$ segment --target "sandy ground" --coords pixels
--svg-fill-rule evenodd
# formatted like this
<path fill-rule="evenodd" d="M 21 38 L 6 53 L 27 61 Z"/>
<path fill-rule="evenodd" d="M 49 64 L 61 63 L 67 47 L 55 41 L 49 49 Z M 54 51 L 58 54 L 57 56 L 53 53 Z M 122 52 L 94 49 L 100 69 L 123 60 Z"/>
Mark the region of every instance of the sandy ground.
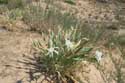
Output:
<path fill-rule="evenodd" d="M 22 64 L 16 61 L 22 60 L 24 56 L 25 55 L 30 56 L 30 49 L 32 45 L 32 41 L 33 39 L 37 39 L 40 38 L 40 35 L 35 33 L 30 32 L 24 33 L 26 32 L 20 33 L 16 32 L 12 32 L 2 31 L 4 32 L 0 32 L 0 83 L 28 83 L 28 78 L 27 80 L 28 74 L 25 73 L 25 71 L 19 68 L 15 68 L 17 67 L 21 67 L 23 68 Z M 21 80 L 23 80 L 23 82 L 18 82 Z"/>

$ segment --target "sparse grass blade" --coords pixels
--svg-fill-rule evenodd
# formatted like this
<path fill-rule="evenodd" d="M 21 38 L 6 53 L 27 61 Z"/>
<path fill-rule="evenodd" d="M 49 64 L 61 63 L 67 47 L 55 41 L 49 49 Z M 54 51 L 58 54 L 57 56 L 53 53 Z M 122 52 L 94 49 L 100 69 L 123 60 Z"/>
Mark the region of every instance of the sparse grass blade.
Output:
<path fill-rule="evenodd" d="M 74 0 L 65 0 L 65 2 L 69 4 L 74 5 L 76 4 Z"/>

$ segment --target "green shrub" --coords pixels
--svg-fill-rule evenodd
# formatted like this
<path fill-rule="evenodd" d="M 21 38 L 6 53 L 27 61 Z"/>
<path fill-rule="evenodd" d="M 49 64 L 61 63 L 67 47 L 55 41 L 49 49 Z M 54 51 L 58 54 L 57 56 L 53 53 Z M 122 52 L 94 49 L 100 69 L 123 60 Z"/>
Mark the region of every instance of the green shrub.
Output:
<path fill-rule="evenodd" d="M 87 56 L 87 54 L 89 54 L 92 49 L 91 47 L 84 46 L 87 44 L 88 40 L 87 38 L 82 38 L 82 37 L 79 32 L 78 33 L 76 29 L 72 29 L 64 31 L 65 30 L 59 29 L 58 33 L 53 33 L 53 31 L 50 31 L 49 37 L 45 37 L 49 40 L 45 41 L 47 43 L 42 43 L 42 41 L 35 41 L 33 44 L 36 50 L 40 51 L 40 59 L 41 65 L 44 65 L 44 68 L 42 67 L 47 72 L 52 74 L 50 75 L 53 75 L 59 78 L 60 80 L 60 82 L 66 80 L 66 77 L 71 78 L 72 76 L 70 77 L 71 70 L 76 67 L 76 63 L 81 61 L 86 60 L 91 61 L 89 62 L 95 61 L 95 58 L 91 56 Z"/>

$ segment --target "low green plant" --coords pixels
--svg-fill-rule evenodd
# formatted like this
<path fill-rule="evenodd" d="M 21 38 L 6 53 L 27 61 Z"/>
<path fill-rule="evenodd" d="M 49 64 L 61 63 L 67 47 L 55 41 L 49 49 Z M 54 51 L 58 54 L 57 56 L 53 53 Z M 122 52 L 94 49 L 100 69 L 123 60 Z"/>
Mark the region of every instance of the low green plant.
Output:
<path fill-rule="evenodd" d="M 87 44 L 89 40 L 86 38 L 82 38 L 82 35 L 76 30 L 78 29 L 72 29 L 66 30 L 58 29 L 60 30 L 56 33 L 52 32 L 54 31 L 49 31 L 49 37 L 45 37 L 49 40 L 46 41 L 46 43 L 41 43 L 43 42 L 37 41 L 33 42 L 33 44 L 35 48 L 36 49 L 40 51 L 40 56 L 41 66 L 43 63 L 44 67 L 43 69 L 47 70 L 45 71 L 54 75 L 56 75 L 56 76 L 59 80 L 64 82 L 64 81 L 68 80 L 65 78 L 71 78 L 72 76 L 70 74 L 72 69 L 76 67 L 76 63 L 84 60 L 93 61 L 95 61 L 95 57 L 90 56 L 86 55 L 89 54 L 92 49 L 91 47 L 87 47 L 86 44 Z"/>

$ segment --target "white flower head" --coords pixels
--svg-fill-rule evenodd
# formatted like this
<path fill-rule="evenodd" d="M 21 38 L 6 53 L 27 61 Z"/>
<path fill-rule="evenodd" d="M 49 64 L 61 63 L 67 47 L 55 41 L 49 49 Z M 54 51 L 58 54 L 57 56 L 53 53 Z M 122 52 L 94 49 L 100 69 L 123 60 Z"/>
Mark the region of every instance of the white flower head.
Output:
<path fill-rule="evenodd" d="M 97 50 L 95 53 L 95 57 L 99 63 L 101 61 L 103 53 L 102 52 Z"/>
<path fill-rule="evenodd" d="M 65 45 L 66 45 L 68 49 L 73 49 L 73 46 L 74 48 L 73 42 L 69 41 L 71 40 L 65 39 Z"/>
<path fill-rule="evenodd" d="M 67 46 L 68 50 L 72 50 L 76 48 L 81 42 L 81 40 L 76 43 L 75 42 L 71 42 L 69 39 L 65 39 L 65 45 Z"/>
<path fill-rule="evenodd" d="M 47 55 L 51 57 L 53 57 L 53 55 L 54 53 L 58 55 L 58 51 L 56 49 L 59 47 L 51 47 L 47 49 L 48 51 Z"/>

